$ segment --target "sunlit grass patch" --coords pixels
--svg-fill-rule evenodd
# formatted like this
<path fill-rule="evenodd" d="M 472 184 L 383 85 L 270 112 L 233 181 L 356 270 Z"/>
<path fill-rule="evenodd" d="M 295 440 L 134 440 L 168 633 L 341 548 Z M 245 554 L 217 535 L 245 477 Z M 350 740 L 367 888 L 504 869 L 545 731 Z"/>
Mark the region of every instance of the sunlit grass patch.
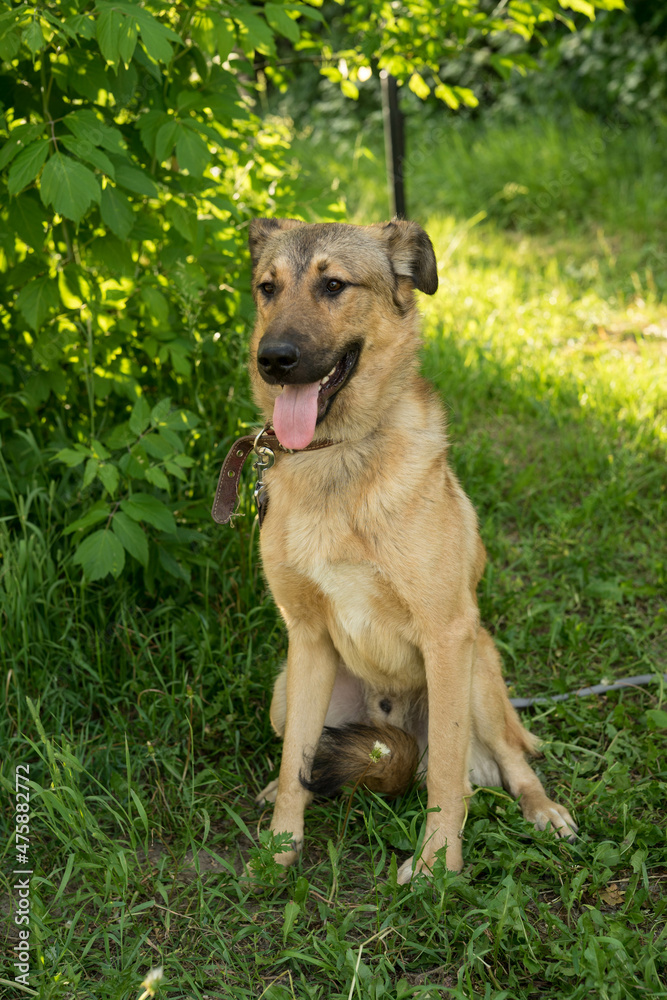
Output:
<path fill-rule="evenodd" d="M 503 371 L 505 380 L 531 395 L 536 405 L 548 401 L 554 417 L 581 412 L 603 422 L 615 421 L 619 427 L 633 428 L 645 444 L 667 441 L 667 416 L 663 407 L 667 386 L 667 308 L 649 288 L 633 296 L 625 295 L 617 285 L 624 279 L 616 268 L 602 276 L 603 247 L 597 242 L 561 238 L 551 247 L 545 237 L 506 233 L 483 221 L 471 230 L 450 218 L 426 223 L 439 255 L 440 290 L 435 298 L 419 302 L 425 316 L 426 362 L 429 375 L 437 380 L 446 370 L 446 352 L 438 341 L 457 343 L 465 365 L 483 379 L 485 366 Z M 479 414 L 486 393 L 479 400 L 474 392 L 456 393 Z M 596 274 L 596 280 L 582 281 L 581 271 L 586 263 Z"/>

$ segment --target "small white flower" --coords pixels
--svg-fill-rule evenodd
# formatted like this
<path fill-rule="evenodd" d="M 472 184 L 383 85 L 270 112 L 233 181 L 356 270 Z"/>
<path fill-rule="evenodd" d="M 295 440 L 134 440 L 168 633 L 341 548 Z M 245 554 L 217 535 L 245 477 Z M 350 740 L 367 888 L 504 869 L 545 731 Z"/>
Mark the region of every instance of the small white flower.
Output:
<path fill-rule="evenodd" d="M 154 997 L 163 979 L 163 966 L 150 969 L 141 985 L 145 991 L 138 1000 L 147 1000 Z"/>
<path fill-rule="evenodd" d="M 376 740 L 369 756 L 372 762 L 377 762 L 383 758 L 391 754 L 390 748 L 385 744 L 378 740 Z"/>

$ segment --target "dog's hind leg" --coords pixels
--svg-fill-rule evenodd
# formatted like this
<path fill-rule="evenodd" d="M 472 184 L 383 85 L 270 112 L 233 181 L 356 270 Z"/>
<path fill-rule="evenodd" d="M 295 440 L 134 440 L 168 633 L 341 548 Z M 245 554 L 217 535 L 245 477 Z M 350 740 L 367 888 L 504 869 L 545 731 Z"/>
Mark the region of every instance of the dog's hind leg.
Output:
<path fill-rule="evenodd" d="M 339 659 L 334 686 L 328 707 L 324 725 L 331 727 L 339 727 L 352 722 L 363 722 L 366 718 L 364 687 L 361 681 L 351 674 L 343 662 Z M 281 671 L 275 681 L 270 711 L 270 718 L 273 729 L 279 737 L 284 737 L 287 705 L 287 662 L 285 662 Z"/>
<path fill-rule="evenodd" d="M 471 779 L 476 784 L 501 784 L 519 801 L 525 818 L 539 829 L 551 827 L 558 836 L 573 838 L 578 827 L 566 809 L 548 798 L 539 779 L 525 759 L 525 754 L 537 755 L 539 741 L 523 727 L 514 708 L 510 703 L 501 671 L 500 657 L 491 637 L 483 628 L 479 630 L 473 676 L 473 729 L 471 745 Z"/>
<path fill-rule="evenodd" d="M 365 701 L 363 683 L 351 674 L 343 662 L 339 660 L 336 676 L 324 723 L 326 727 L 338 728 L 347 724 L 365 721 Z M 275 681 L 270 711 L 270 718 L 273 729 L 279 737 L 284 737 L 287 708 L 287 661 Z M 261 805 L 275 802 L 278 788 L 278 779 L 274 779 L 260 792 L 255 801 Z"/>
<path fill-rule="evenodd" d="M 311 795 L 300 782 L 300 773 L 304 768 L 307 755 L 317 744 L 321 735 L 335 682 L 339 663 L 339 657 L 328 634 L 324 631 L 315 635 L 307 626 L 297 625 L 290 629 L 289 647 L 285 677 L 285 704 L 284 745 L 271 828 L 274 833 L 290 832 L 292 836 L 293 850 L 276 854 L 276 861 L 285 865 L 293 864 L 303 844 L 304 811 Z"/>

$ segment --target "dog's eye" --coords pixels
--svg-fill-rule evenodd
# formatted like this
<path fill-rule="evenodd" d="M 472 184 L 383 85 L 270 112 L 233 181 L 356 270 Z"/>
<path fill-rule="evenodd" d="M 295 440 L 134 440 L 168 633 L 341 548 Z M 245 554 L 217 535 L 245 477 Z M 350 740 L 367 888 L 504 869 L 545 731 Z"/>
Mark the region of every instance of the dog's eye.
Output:
<path fill-rule="evenodd" d="M 326 291 L 330 294 L 336 294 L 343 290 L 345 286 L 344 282 L 337 279 L 330 279 L 326 284 Z"/>
<path fill-rule="evenodd" d="M 275 284 L 271 282 L 264 282 L 259 286 L 263 293 L 267 296 L 272 296 L 275 292 Z"/>

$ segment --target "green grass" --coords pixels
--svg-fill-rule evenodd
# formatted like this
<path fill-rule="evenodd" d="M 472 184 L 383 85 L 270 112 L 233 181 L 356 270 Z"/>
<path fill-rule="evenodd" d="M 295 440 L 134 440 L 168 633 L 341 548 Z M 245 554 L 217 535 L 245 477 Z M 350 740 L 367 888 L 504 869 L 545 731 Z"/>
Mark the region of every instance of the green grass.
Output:
<path fill-rule="evenodd" d="M 9 794 L 15 763 L 31 763 L 32 995 L 0 984 L 0 995 L 63 1000 L 138 1000 L 147 968 L 165 965 L 164 998 L 490 998 L 632 998 L 665 996 L 667 861 L 664 826 L 665 714 L 662 684 L 527 710 L 523 719 L 546 743 L 537 769 L 548 789 L 576 813 L 582 834 L 572 846 L 526 828 L 517 805 L 495 791 L 481 790 L 471 799 L 461 875 L 438 871 L 432 881 L 398 888 L 395 868 L 415 846 L 423 822 L 424 794 L 416 789 L 393 804 L 369 793 L 355 795 L 345 831 L 346 797 L 310 809 L 304 858 L 285 878 L 276 876 L 266 835 L 270 813 L 254 807 L 253 796 L 276 771 L 281 750 L 267 723 L 271 684 L 286 642 L 261 576 L 251 516 L 230 529 L 204 526 L 203 559 L 192 590 L 152 597 L 135 581 L 84 587 L 68 577 L 54 498 L 38 490 L 17 499 L 19 516 L 0 524 L 0 661 L 3 665 L 2 784 Z M 567 192 L 564 218 L 547 205 L 537 218 L 503 214 L 500 197 L 508 176 L 527 187 L 529 127 L 485 129 L 467 123 L 460 145 L 434 144 L 433 158 L 411 182 L 440 261 L 441 291 L 424 302 L 424 370 L 439 388 L 449 412 L 452 461 L 477 508 L 490 562 L 479 591 L 482 616 L 500 644 L 513 693 L 552 694 L 614 677 L 664 671 L 667 660 L 665 582 L 667 320 L 662 273 L 649 263 L 664 253 L 665 212 L 652 151 L 627 130 L 616 136 L 595 168 L 598 186 L 576 176 Z M 337 192 L 356 221 L 385 217 L 381 166 L 365 160 L 363 172 L 339 177 Z M 566 163 L 579 134 L 540 124 L 532 127 L 541 165 Z M 5 794 L 3 913 L 14 899 L 11 798 Z M 224 442 L 203 452 L 198 486 L 203 497 L 212 493 Z M 304 162 L 304 197 L 335 170 L 318 151 Z M 231 435 L 236 416 L 249 419 L 247 405 L 216 415 Z M 243 876 L 249 857 L 257 874 L 253 883 Z"/>

